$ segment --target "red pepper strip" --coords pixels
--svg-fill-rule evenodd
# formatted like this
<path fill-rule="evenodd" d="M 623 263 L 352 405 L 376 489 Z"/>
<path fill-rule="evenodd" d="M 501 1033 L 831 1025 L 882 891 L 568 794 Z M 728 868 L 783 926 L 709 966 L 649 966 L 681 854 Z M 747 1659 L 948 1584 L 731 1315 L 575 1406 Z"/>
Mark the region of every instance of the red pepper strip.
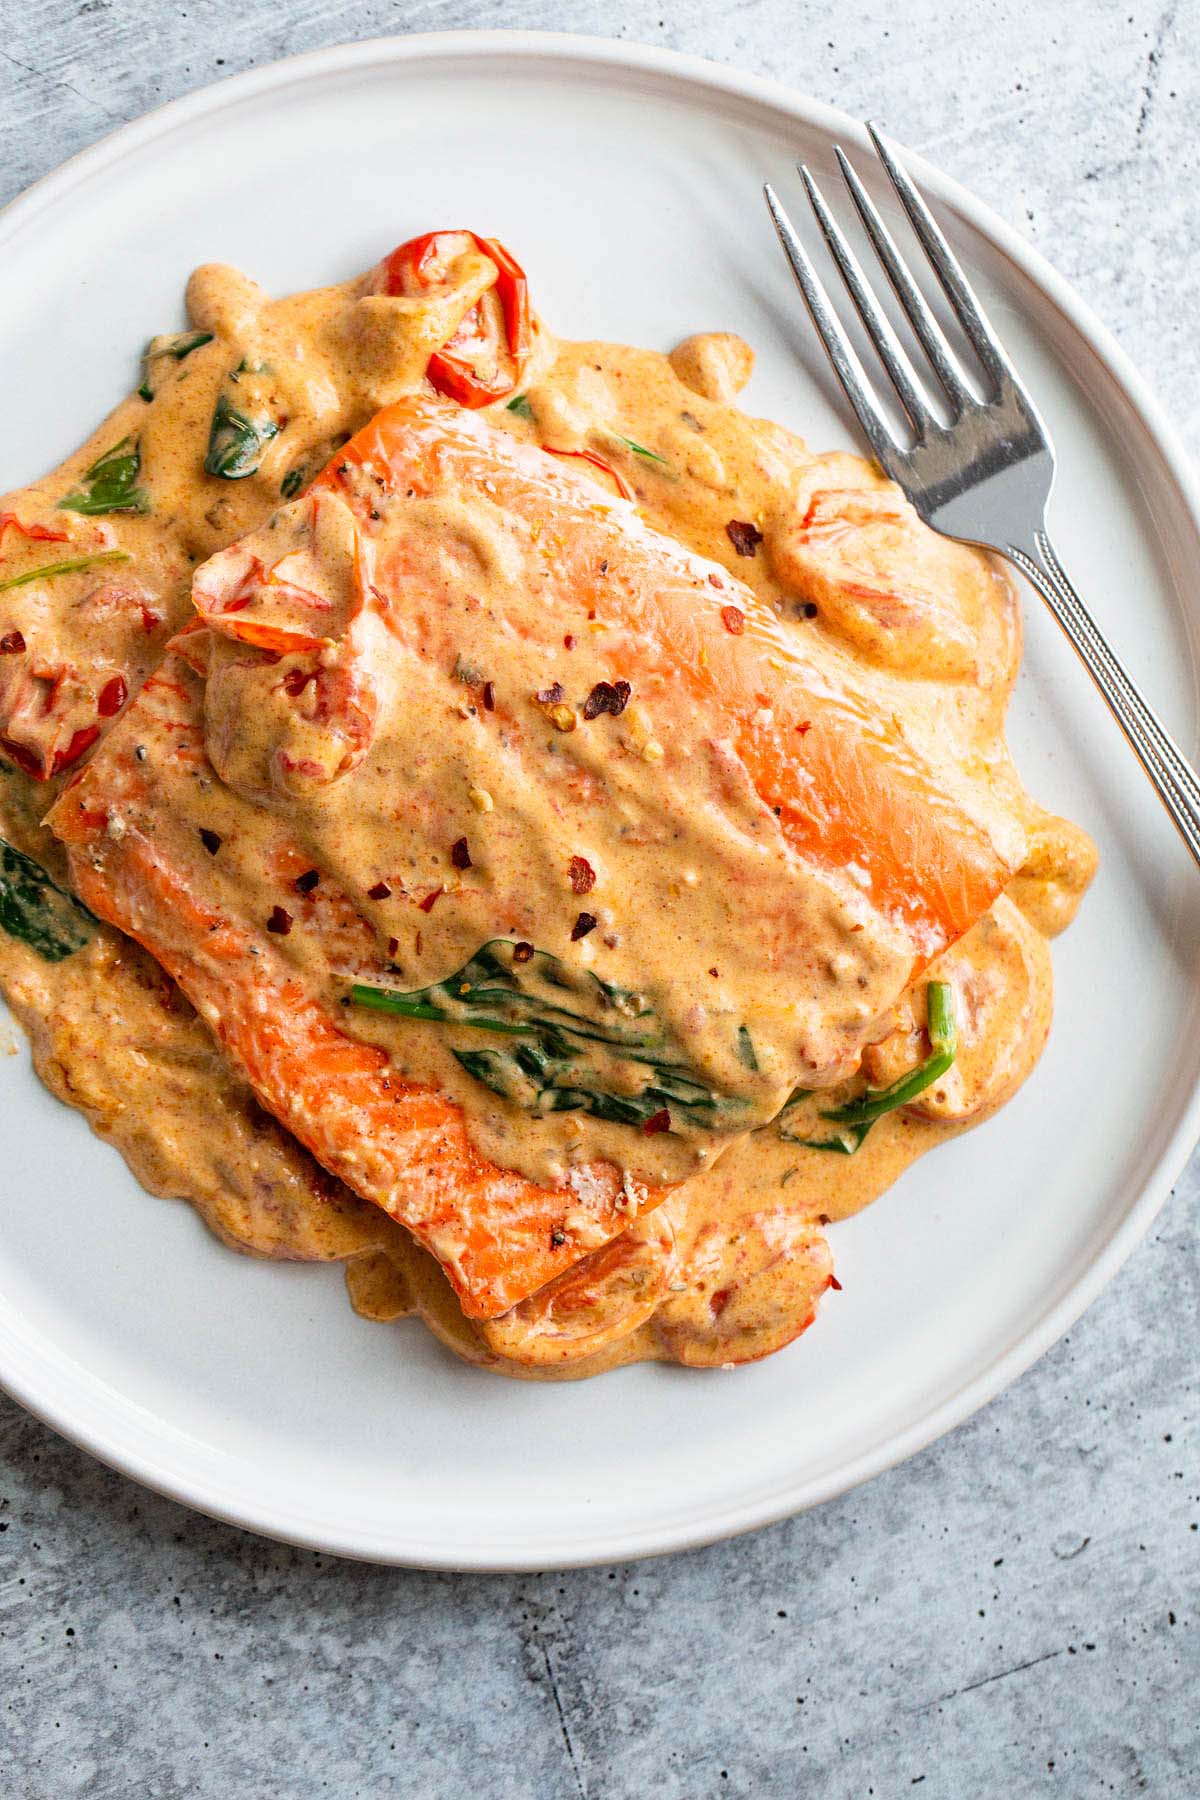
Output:
<path fill-rule="evenodd" d="M 635 500 L 635 495 L 618 470 L 597 454 L 586 450 L 574 450 L 556 449 L 549 446 L 541 446 L 546 453 L 559 458 L 574 458 L 582 460 L 592 465 L 608 476 L 613 482 L 620 497 L 631 501 Z"/>
<path fill-rule="evenodd" d="M 512 394 L 522 380 L 532 341 L 527 279 L 522 268 L 500 242 L 466 230 L 445 230 L 425 234 L 398 247 L 379 265 L 384 293 L 412 297 L 444 285 L 446 269 L 461 250 L 461 240 L 466 240 L 496 265 L 497 275 L 492 287 L 499 305 L 504 334 L 503 357 L 495 323 L 480 299 L 467 313 L 449 342 L 430 357 L 426 373 L 436 391 L 473 410 Z M 494 362 L 494 372 L 482 373 Z"/>
<path fill-rule="evenodd" d="M 26 525 L 11 511 L 0 512 L 0 544 L 5 533 L 10 527 L 29 540 L 52 542 L 68 542 L 68 534 L 37 523 Z"/>

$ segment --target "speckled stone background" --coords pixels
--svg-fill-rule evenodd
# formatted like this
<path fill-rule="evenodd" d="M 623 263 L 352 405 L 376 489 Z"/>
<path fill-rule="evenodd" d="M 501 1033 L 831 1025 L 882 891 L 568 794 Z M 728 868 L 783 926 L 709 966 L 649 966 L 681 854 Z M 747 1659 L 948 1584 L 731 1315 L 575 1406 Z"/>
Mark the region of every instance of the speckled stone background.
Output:
<path fill-rule="evenodd" d="M 1197 1465 L 1200 1165 L 1195 1162 L 1148 1241 L 1071 1336 L 989 1409 L 933 1449 L 838 1503 L 753 1537 L 672 1560 L 562 1575 L 463 1579 L 355 1566 L 261 1542 L 140 1492 L 0 1399 L 0 1797 L 4 1800 L 236 1800 L 317 1795 L 502 1800 L 692 1800 L 711 1795 L 862 1800 L 921 1792 L 923 1800 L 1200 1794 L 1200 1470 Z M 411 4 L 332 4 L 328 1 L 6 0 L 0 37 L 0 200 L 141 110 L 233 71 L 326 43 L 396 31 L 498 26 L 581 30 L 672 46 L 775 75 L 859 115 L 875 114 L 1022 227 L 1093 303 L 1170 405 L 1194 452 L 1200 449 L 1200 158 L 1200 0 L 740 0 L 617 0 L 417 0 Z"/>

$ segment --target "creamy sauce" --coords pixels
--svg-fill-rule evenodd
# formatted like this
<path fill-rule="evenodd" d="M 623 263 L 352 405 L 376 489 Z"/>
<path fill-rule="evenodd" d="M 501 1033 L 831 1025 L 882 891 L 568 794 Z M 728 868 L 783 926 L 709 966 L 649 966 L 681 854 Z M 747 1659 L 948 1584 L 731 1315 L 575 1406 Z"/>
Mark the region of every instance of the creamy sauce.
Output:
<path fill-rule="evenodd" d="M 491 936 L 525 938 L 651 997 L 672 1039 L 741 1112 L 738 1130 L 677 1129 L 649 1139 L 572 1112 L 536 1118 L 479 1090 L 453 1058 L 454 1032 L 356 1014 L 354 1031 L 460 1102 L 486 1155 L 545 1179 L 589 1157 L 619 1157 L 642 1181 L 689 1179 L 610 1248 L 498 1321 L 468 1322 L 436 1263 L 380 1211 L 353 1197 L 262 1112 L 183 998 L 144 954 L 104 926 L 85 950 L 52 965 L 0 934 L 0 981 L 32 1038 L 41 1075 L 118 1147 L 148 1188 L 189 1198 L 225 1240 L 254 1253 L 347 1261 L 353 1304 L 380 1320 L 418 1311 L 456 1352 L 506 1373 L 577 1376 L 641 1357 L 714 1365 L 769 1353 L 808 1324 L 832 1267 L 820 1228 L 868 1203 L 919 1153 L 1001 1105 L 1036 1062 L 1050 1021 L 1049 934 L 1067 923 L 1095 865 L 1088 839 L 1026 798 L 1002 741 L 1004 709 L 1020 655 L 1019 620 L 1007 583 L 983 556 L 926 533 L 889 485 L 856 457 L 812 457 L 798 438 L 735 408 L 753 353 L 726 333 L 691 339 L 669 358 L 620 346 L 561 343 L 539 329 L 519 410 L 500 403 L 486 415 L 517 439 L 603 456 L 633 488 L 640 517 L 753 589 L 806 662 L 858 696 L 1019 869 L 1004 897 L 912 985 L 914 945 L 842 875 L 817 878 L 783 859 L 776 822 L 757 796 L 732 794 L 702 719 L 668 680 L 639 695 L 640 650 L 593 628 L 605 619 L 541 614 L 503 533 L 444 493 L 416 499 L 403 524 L 441 547 L 454 654 L 431 669 L 394 634 L 382 658 L 390 717 L 437 720 L 426 736 L 384 730 L 349 777 L 331 780 L 329 734 L 296 740 L 295 709 L 272 709 L 270 664 L 220 649 L 208 673 L 207 749 L 223 780 L 204 822 L 224 840 L 209 879 L 231 905 L 264 907 L 267 870 L 309 859 L 350 898 L 355 919 L 331 963 L 330 913 L 288 932 L 283 950 L 332 999 L 349 973 L 412 989 L 443 978 Z M 0 579 L 55 558 L 127 551 L 131 560 L 0 592 L 0 634 L 19 632 L 25 653 L 0 659 L 0 727 L 17 759 L 49 769 L 82 732 L 107 726 L 103 698 L 118 674 L 131 695 L 190 612 L 195 567 L 247 531 L 290 548 L 336 610 L 345 525 L 333 500 L 316 529 L 298 504 L 265 530 L 266 518 L 380 407 L 418 389 L 427 360 L 482 291 L 474 269 L 451 297 L 415 303 L 368 291 L 369 280 L 272 303 L 239 272 L 213 267 L 192 276 L 188 312 L 209 342 L 150 361 L 150 400 L 131 396 L 68 464 L 0 507 L 71 533 L 66 545 L 4 538 Z M 803 1148 L 863 1068 L 874 1085 L 904 1074 L 925 1054 L 924 982 L 941 974 L 957 995 L 958 1061 L 915 1105 L 881 1119 L 852 1158 Z M 55 509 L 112 445 L 133 435 L 152 511 L 90 518 Z M 11 766 L 0 780 L 0 834 L 62 876 L 61 852 L 37 822 L 65 777 L 39 784 Z M 254 473 L 233 482 L 202 473 L 211 420 L 222 400 L 267 425 Z M 622 712 L 562 731 L 538 695 L 561 685 L 568 708 L 628 666 L 636 694 Z M 738 1055 L 738 1024 L 753 1019 L 756 1070 Z M 316 779 L 277 782 L 279 749 Z M 769 1124 L 796 1085 L 817 1090 L 777 1124 Z M 595 879 L 582 899 L 569 870 L 581 856 Z M 586 906 L 598 924 L 573 946 L 572 924 Z M 465 837 L 472 866 L 457 869 L 448 848 Z M 440 886 L 444 897 L 427 913 L 410 898 Z M 383 794 L 420 798 L 398 819 Z"/>

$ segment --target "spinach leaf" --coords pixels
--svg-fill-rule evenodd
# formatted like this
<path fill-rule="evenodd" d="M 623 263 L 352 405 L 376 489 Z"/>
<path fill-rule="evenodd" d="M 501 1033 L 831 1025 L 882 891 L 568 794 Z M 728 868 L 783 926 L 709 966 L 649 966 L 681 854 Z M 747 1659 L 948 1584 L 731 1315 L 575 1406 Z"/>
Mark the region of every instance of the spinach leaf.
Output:
<path fill-rule="evenodd" d="M 526 394 L 519 394 L 507 402 L 505 409 L 530 422 L 534 422 L 534 413 L 530 402 Z"/>
<path fill-rule="evenodd" d="M 909 1104 L 950 1069 L 958 1051 L 952 987 L 947 982 L 931 981 L 927 988 L 927 1029 L 931 1048 L 930 1055 L 908 1073 L 882 1089 L 867 1088 L 863 1094 L 839 1108 L 820 1113 L 820 1117 L 841 1128 L 830 1138 L 812 1139 L 797 1137 L 780 1125 L 779 1135 L 784 1141 L 797 1143 L 809 1148 L 840 1154 L 852 1154 L 859 1148 L 875 1122 L 889 1112 Z M 783 1117 L 800 1096 L 794 1095 L 784 1110 Z"/>
<path fill-rule="evenodd" d="M 229 480 L 243 479 L 257 472 L 264 448 L 279 433 L 280 425 L 268 417 L 253 419 L 234 405 L 226 394 L 222 393 L 218 398 L 213 416 L 204 468 L 209 475 Z"/>
<path fill-rule="evenodd" d="M 40 865 L 5 841 L 0 839 L 0 928 L 30 947 L 47 962 L 59 962 L 88 944 L 96 921 L 91 913 L 70 894 L 56 884 Z"/>
<path fill-rule="evenodd" d="M 287 500 L 294 498 L 299 491 L 305 480 L 305 467 L 301 465 L 289 470 L 285 475 L 280 486 L 280 492 L 282 497 Z"/>
<path fill-rule="evenodd" d="M 144 401 L 153 400 L 156 391 L 151 382 L 154 363 L 160 359 L 169 357 L 180 363 L 195 350 L 212 341 L 214 334 L 204 331 L 195 331 L 187 333 L 157 336 L 151 339 L 144 354 L 144 370 L 142 383 L 137 392 Z"/>
<path fill-rule="evenodd" d="M 680 1122 L 711 1128 L 721 1117 L 739 1114 L 745 1102 L 716 1091 L 688 1065 L 659 1027 L 653 1010 L 642 997 L 586 971 L 574 971 L 550 953 L 498 938 L 484 945 L 461 969 L 441 982 L 409 994 L 356 983 L 350 990 L 350 1002 L 396 1016 L 465 1026 L 518 1041 L 499 1047 L 452 1051 L 460 1065 L 478 1082 L 530 1112 L 582 1111 L 609 1122 L 665 1130 Z"/>
<path fill-rule="evenodd" d="M 85 472 L 83 488 L 66 496 L 58 502 L 58 508 L 91 516 L 115 513 L 144 514 L 150 512 L 150 500 L 146 491 L 137 485 L 140 468 L 140 451 L 137 437 L 127 436 L 104 453 Z"/>

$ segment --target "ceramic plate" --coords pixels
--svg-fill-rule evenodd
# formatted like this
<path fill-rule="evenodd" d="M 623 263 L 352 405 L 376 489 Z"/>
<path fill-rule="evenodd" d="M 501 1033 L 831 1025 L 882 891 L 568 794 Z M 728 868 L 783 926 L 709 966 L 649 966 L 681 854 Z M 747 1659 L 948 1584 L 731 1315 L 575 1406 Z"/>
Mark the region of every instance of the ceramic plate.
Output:
<path fill-rule="evenodd" d="M 37 1084 L 23 1045 L 0 1069 L 5 1151 L 0 1182 L 0 1380 L 56 1429 L 139 1480 L 217 1516 L 282 1538 L 364 1558 L 466 1569 L 567 1565 L 671 1550 L 750 1528 L 828 1498 L 915 1451 L 971 1414 L 1047 1349 L 1109 1279 L 1153 1218 L 1198 1133 L 1200 884 L 1133 760 L 1048 617 L 1029 599 L 1026 656 L 1010 730 L 1022 773 L 1039 799 L 1083 822 L 1100 842 L 1102 869 L 1075 928 L 1057 945 L 1057 1021 L 1041 1067 L 1002 1116 L 923 1161 L 876 1205 L 832 1232 L 843 1293 L 829 1295 L 816 1329 L 768 1362 L 725 1373 L 638 1366 L 577 1387 L 516 1384 L 458 1365 L 418 1324 L 370 1325 L 349 1310 L 339 1269 L 256 1263 L 223 1250 L 186 1207 L 145 1195 L 113 1152 Z M 746 404 L 799 430 L 816 446 L 857 446 L 822 366 L 759 197 L 764 176 L 799 203 L 796 156 L 830 173 L 832 139 L 863 146 L 863 132 L 844 116 L 766 82 L 657 51 L 574 37 L 463 34 L 383 40 L 307 55 L 198 92 L 121 130 L 26 193 L 1 219 L 0 366 L 5 403 L 0 488 L 24 481 L 74 447 L 133 381 L 143 339 L 179 324 L 186 274 L 208 258 L 238 263 L 275 293 L 343 279 L 418 230 L 465 222 L 514 246 L 552 328 L 663 348 L 696 329 L 732 328 L 760 352 Z M 994 216 L 945 177 L 915 165 L 1049 421 L 1061 459 L 1053 531 L 1080 588 L 1186 750 L 1197 741 L 1198 503 L 1178 447 L 1127 362 L 1069 288 Z"/>

